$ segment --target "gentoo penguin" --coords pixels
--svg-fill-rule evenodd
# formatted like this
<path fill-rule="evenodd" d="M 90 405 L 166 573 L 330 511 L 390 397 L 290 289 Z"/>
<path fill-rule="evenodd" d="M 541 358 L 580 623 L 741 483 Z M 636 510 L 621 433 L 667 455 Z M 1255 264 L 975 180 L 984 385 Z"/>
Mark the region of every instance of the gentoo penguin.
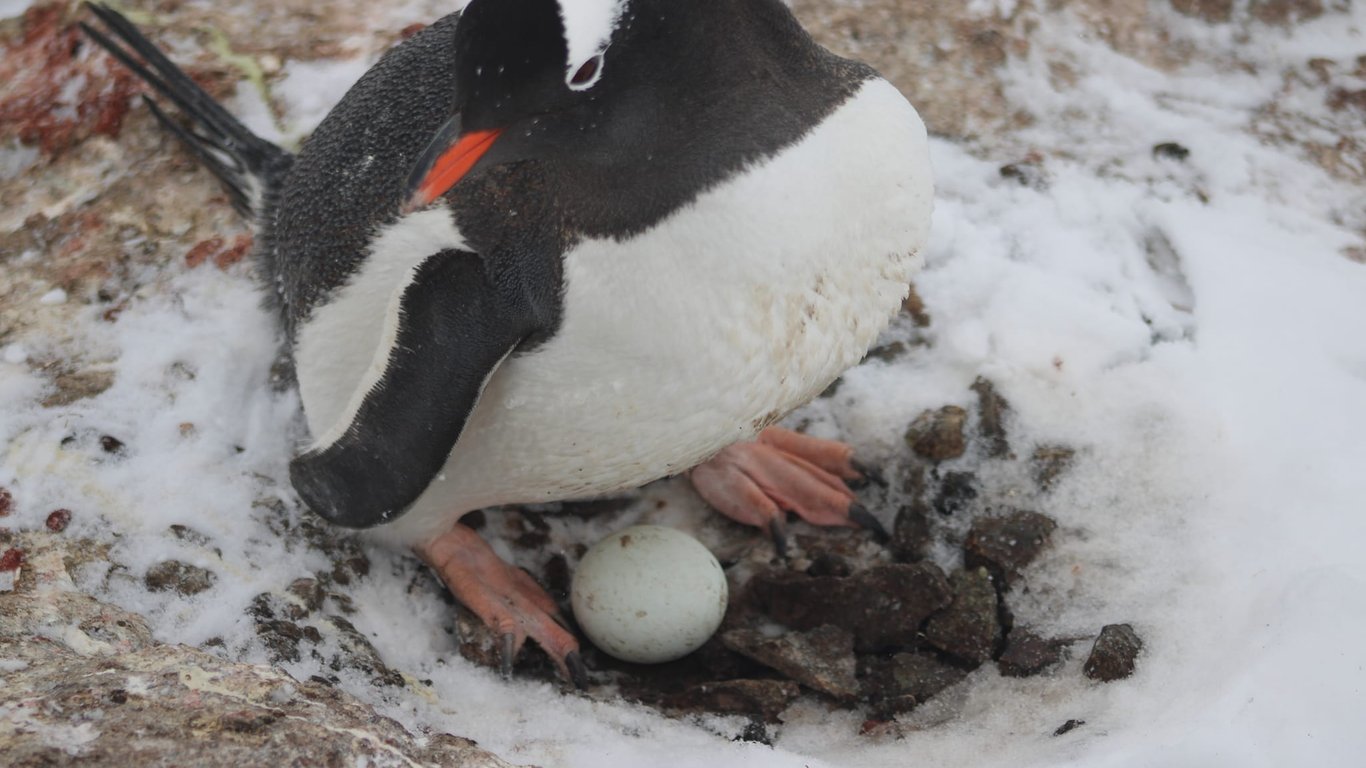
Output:
<path fill-rule="evenodd" d="M 780 0 L 473 0 L 388 52 L 347 94 L 295 155 L 258 138 L 211 99 L 113 9 L 91 6 L 107 31 L 85 30 L 190 120 L 182 126 L 149 100 L 154 113 L 223 183 L 257 230 L 257 268 L 273 297 L 293 359 L 311 442 L 290 463 L 292 485 L 306 506 L 337 525 L 369 529 L 420 554 L 460 601 L 503 635 L 505 670 L 527 637 L 539 643 L 575 683 L 584 678 L 576 640 L 543 590 L 526 573 L 503 562 L 460 517 L 480 507 L 598 495 L 685 472 L 711 505 L 733 519 L 765 529 L 781 544 L 788 510 L 813 524 L 879 527 L 845 485 L 861 476 L 848 446 L 769 426 L 857 362 L 900 306 L 928 233 L 932 188 L 924 126 L 902 95 L 867 66 L 837 57 L 814 43 Z"/>

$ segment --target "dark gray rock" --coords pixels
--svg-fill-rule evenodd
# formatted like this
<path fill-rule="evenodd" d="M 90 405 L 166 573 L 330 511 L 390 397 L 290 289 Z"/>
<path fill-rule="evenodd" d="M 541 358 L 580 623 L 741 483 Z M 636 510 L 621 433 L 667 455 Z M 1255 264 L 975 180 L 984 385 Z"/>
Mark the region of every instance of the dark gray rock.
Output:
<path fill-rule="evenodd" d="M 1069 641 L 1058 639 L 1045 639 L 1026 629 L 1018 628 L 1010 632 L 1003 652 L 997 662 L 999 671 L 1005 676 L 1022 677 L 1034 675 L 1057 666 L 1066 658 Z"/>
<path fill-rule="evenodd" d="M 982 441 L 986 456 L 993 458 L 1006 458 L 1011 454 L 1004 424 L 1009 408 L 1008 401 L 997 393 L 991 381 L 979 376 L 970 387 L 978 396 L 978 434 Z"/>
<path fill-rule="evenodd" d="M 1107 682 L 1127 678 L 1134 672 L 1137 656 L 1143 645 L 1141 640 L 1129 624 L 1111 624 L 1103 627 L 1084 666 L 1084 674 L 1091 679 Z"/>
<path fill-rule="evenodd" d="M 966 507 L 978 495 L 977 486 L 977 479 L 974 473 L 962 471 L 946 472 L 941 482 L 933 503 L 934 510 L 942 515 L 950 515 Z"/>
<path fill-rule="evenodd" d="M 1032 511 L 1014 510 L 1004 515 L 979 518 L 973 522 L 964 545 L 965 561 L 969 568 L 985 567 L 1001 587 L 1009 585 L 1018 577 L 1023 568 L 1033 560 L 1046 544 L 1050 535 L 1057 527 L 1057 523 L 1047 516 Z"/>
<path fill-rule="evenodd" d="M 800 694 L 800 687 L 792 681 L 767 679 L 740 679 L 702 683 L 665 699 L 663 703 L 666 708 L 689 713 L 717 713 L 750 715 L 768 722 L 778 722 L 778 717 Z"/>
<path fill-rule="evenodd" d="M 1050 490 L 1053 484 L 1060 475 L 1070 467 L 1075 455 L 1075 451 L 1065 446 L 1038 446 L 1034 451 L 1030 459 L 1032 472 L 1036 483 L 1042 491 Z"/>
<path fill-rule="evenodd" d="M 951 594 L 947 580 L 937 565 L 922 563 L 877 566 L 849 577 L 810 577 L 799 574 L 769 572 L 755 577 L 750 587 L 762 610 L 775 620 L 795 629 L 812 629 L 830 623 L 854 633 L 857 649 L 867 651 L 903 646 L 914 642 L 924 619 L 950 602 Z"/>
<path fill-rule="evenodd" d="M 888 656 L 865 656 L 860 659 L 861 677 L 861 690 L 874 706 L 874 714 L 880 717 L 888 717 L 911 709 L 964 679 L 968 673 L 964 670 L 946 663 L 932 654 L 907 652 Z"/>
<path fill-rule="evenodd" d="M 1000 640 L 1001 628 L 998 619 L 997 592 L 987 571 L 983 567 L 968 571 L 955 571 L 950 577 L 950 585 L 953 593 L 952 604 L 931 616 L 926 624 L 925 637 L 932 645 L 957 658 L 975 665 L 983 663 L 991 658 Z"/>
<path fill-rule="evenodd" d="M 925 559 L 932 541 L 927 506 L 922 502 L 917 501 L 900 507 L 896 516 L 889 548 L 894 559 L 900 562 L 915 562 Z"/>
<path fill-rule="evenodd" d="M 843 701 L 850 701 L 858 695 L 858 685 L 855 674 L 854 637 L 848 630 L 828 625 L 804 632 L 793 632 L 777 637 L 766 637 L 757 631 L 746 629 L 730 630 L 721 636 L 726 647 L 775 670 L 805 686 Z"/>

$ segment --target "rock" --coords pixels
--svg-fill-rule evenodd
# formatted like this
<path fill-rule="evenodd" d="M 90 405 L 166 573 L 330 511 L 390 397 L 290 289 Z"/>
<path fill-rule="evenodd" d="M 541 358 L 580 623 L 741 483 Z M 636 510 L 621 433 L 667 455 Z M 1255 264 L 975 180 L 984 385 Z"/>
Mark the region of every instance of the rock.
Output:
<path fill-rule="evenodd" d="M 928 618 L 925 630 L 925 638 L 937 648 L 957 658 L 975 665 L 990 660 L 1002 635 L 997 613 L 997 593 L 990 576 L 983 567 L 968 571 L 956 571 L 949 577 L 953 593 L 952 604 Z"/>
<path fill-rule="evenodd" d="M 1251 0 L 1249 10 L 1253 17 L 1267 24 L 1285 25 L 1294 22 L 1302 22 L 1317 18 L 1323 14 L 1325 9 L 1322 0 Z"/>
<path fill-rule="evenodd" d="M 865 355 L 864 360 L 875 359 L 885 362 L 889 362 L 893 361 L 902 355 L 907 351 L 907 346 L 905 342 L 901 341 L 891 341 L 891 342 L 871 348 Z"/>
<path fill-rule="evenodd" d="M 931 542 L 931 536 L 928 515 L 929 510 L 922 501 L 901 506 L 896 516 L 889 548 L 894 559 L 900 562 L 916 562 L 926 558 Z"/>
<path fill-rule="evenodd" d="M 268 667 L 230 662 L 191 647 L 156 643 L 143 617 L 79 594 L 62 564 L 67 552 L 55 535 L 33 536 L 31 564 L 38 576 L 11 594 L 0 594 L 0 657 L 9 660 L 0 691 L 0 749 L 7 765 L 192 765 L 207 768 L 238 768 L 244 765 L 458 765 L 470 768 L 507 768 L 508 764 L 467 740 L 446 734 L 424 734 L 420 740 L 391 719 L 335 688 L 297 680 Z M 56 635 L 43 629 L 52 625 L 71 628 Z"/>
<path fill-rule="evenodd" d="M 965 561 L 968 568 L 986 567 L 1001 588 L 1010 585 L 1042 549 L 1057 526 L 1051 518 L 1033 511 L 1016 510 L 1002 516 L 984 517 L 974 520 L 964 545 Z"/>
<path fill-rule="evenodd" d="M 849 631 L 828 624 L 806 632 L 794 632 L 772 638 L 766 637 L 756 630 L 740 629 L 725 632 L 721 637 L 725 646 L 781 673 L 807 687 L 843 701 L 850 701 L 858 695 L 858 684 L 855 676 L 854 637 Z"/>
<path fill-rule="evenodd" d="M 290 617 L 297 620 L 307 617 L 321 608 L 326 595 L 322 585 L 316 578 L 298 578 L 286 588 L 286 592 L 298 601 L 296 605 L 290 606 L 288 610 Z"/>
<path fill-rule="evenodd" d="M 1031 456 L 1031 464 L 1033 476 L 1040 490 L 1046 491 L 1050 489 L 1053 483 L 1060 474 L 1070 467 L 1075 454 L 1073 449 L 1063 446 L 1038 446 Z"/>
<path fill-rule="evenodd" d="M 933 503 L 934 508 L 940 515 L 950 515 L 967 506 L 969 502 L 978 496 L 976 475 L 970 472 L 953 471 L 945 473 Z"/>
<path fill-rule="evenodd" d="M 912 422 L 905 435 L 906 442 L 918 456 L 937 462 L 962 456 L 966 446 L 963 429 L 967 414 L 965 410 L 957 406 L 949 405 L 936 410 L 926 410 Z"/>
<path fill-rule="evenodd" d="M 779 572 L 760 573 L 751 583 L 751 588 L 762 609 L 773 619 L 795 629 L 812 629 L 829 623 L 854 633 L 856 648 L 866 651 L 907 645 L 915 641 L 924 618 L 952 601 L 949 585 L 941 570 L 929 562 L 911 564 L 893 564 L 874 567 L 849 577 L 815 577 Z"/>
<path fill-rule="evenodd" d="M 1036 157 L 1028 157 L 1023 160 L 1001 166 L 998 170 L 999 175 L 1004 179 L 1013 180 L 1021 186 L 1038 190 L 1045 190 L 1048 186 L 1048 178 L 1042 164 L 1042 158 Z"/>
<path fill-rule="evenodd" d="M 48 515 L 45 521 L 45 527 L 52 532 L 60 532 L 64 531 L 71 521 L 72 515 L 71 510 L 63 508 L 55 510 Z"/>
<path fill-rule="evenodd" d="M 1162 142 L 1153 146 L 1152 151 L 1152 157 L 1169 159 L 1177 161 L 1185 161 L 1190 154 L 1190 150 L 1186 147 L 1176 142 Z"/>
<path fill-rule="evenodd" d="M 768 722 L 778 722 L 778 717 L 800 694 L 800 688 L 796 683 L 784 680 L 758 679 L 742 679 L 702 683 L 683 692 L 666 698 L 664 704 L 667 708 L 696 713 L 719 713 L 752 715 Z"/>
<path fill-rule="evenodd" d="M 1009 446 L 1004 425 L 1006 414 L 1010 410 L 1008 402 L 997 393 L 991 381 L 979 376 L 970 387 L 978 396 L 978 408 L 979 414 L 978 433 L 983 442 L 986 455 L 992 458 L 1004 458 L 1010 455 Z"/>
<path fill-rule="evenodd" d="M 884 717 L 907 711 L 967 677 L 967 671 L 943 662 L 932 654 L 907 652 L 888 656 L 868 656 L 860 659 L 862 692 L 874 703 L 875 714 Z"/>
<path fill-rule="evenodd" d="M 344 618 L 336 616 L 328 616 L 323 619 L 323 623 L 329 625 L 336 632 L 340 653 L 329 663 L 334 670 L 351 669 L 365 673 L 374 684 L 401 687 L 405 685 L 403 676 L 386 665 L 377 651 L 365 636 L 359 632 L 351 622 Z"/>
<path fill-rule="evenodd" d="M 1172 8 L 1185 15 L 1195 17 L 1211 23 L 1220 23 L 1229 21 L 1232 17 L 1233 5 L 1233 0 L 1171 0 Z"/>
<path fill-rule="evenodd" d="M 49 408 L 63 406 L 101 394 L 112 386 L 115 372 L 107 370 L 83 371 L 58 373 L 53 380 L 55 390 L 42 401 L 42 407 Z"/>
<path fill-rule="evenodd" d="M 216 580 L 216 574 L 206 569 L 174 560 L 167 560 L 152 566 L 144 576 L 144 584 L 150 591 L 163 591 L 172 590 L 184 596 L 191 596 L 205 591 L 212 587 Z"/>
<path fill-rule="evenodd" d="M 1107 682 L 1127 678 L 1133 673 L 1137 656 L 1142 647 L 1142 641 L 1129 624 L 1111 624 L 1103 627 L 1084 666 L 1084 674 L 1091 679 Z"/>
<path fill-rule="evenodd" d="M 1047 640 L 1025 629 L 1018 628 L 1011 631 L 1006 641 L 1005 649 L 997 661 L 998 668 L 1002 675 L 1014 677 L 1024 677 L 1034 675 L 1060 664 L 1065 659 L 1068 641 L 1064 640 Z"/>
<path fill-rule="evenodd" d="M 915 285 L 910 283 L 908 290 L 908 294 L 902 305 L 902 311 L 911 316 L 913 324 L 918 328 L 925 328 L 931 326 L 931 318 L 928 314 L 923 300 L 919 295 Z"/>
<path fill-rule="evenodd" d="M 837 554 L 830 552 L 818 552 L 810 558 L 811 562 L 804 571 L 811 576 L 826 576 L 845 577 L 852 574 L 853 568 L 847 559 Z"/>
<path fill-rule="evenodd" d="M 1085 724 L 1086 720 L 1073 719 L 1069 719 L 1060 726 L 1053 732 L 1053 736 L 1060 736 L 1071 731 L 1080 726 Z"/>
<path fill-rule="evenodd" d="M 13 508 L 13 497 L 10 490 L 0 487 L 0 517 L 5 517 L 9 515 Z"/>

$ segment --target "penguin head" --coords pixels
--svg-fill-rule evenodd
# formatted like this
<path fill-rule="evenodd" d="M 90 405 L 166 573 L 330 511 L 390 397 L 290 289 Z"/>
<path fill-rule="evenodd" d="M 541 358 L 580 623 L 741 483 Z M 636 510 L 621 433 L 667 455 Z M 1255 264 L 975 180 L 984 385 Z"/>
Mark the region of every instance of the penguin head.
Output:
<path fill-rule="evenodd" d="M 463 12 L 455 31 L 454 60 L 456 88 L 455 113 L 439 130 L 417 160 L 411 174 L 405 211 L 420 209 L 442 195 L 476 167 L 533 156 L 538 134 L 563 133 L 573 125 L 579 130 L 592 124 L 602 105 L 619 86 L 612 68 L 614 33 L 631 0 L 472 0 Z"/>

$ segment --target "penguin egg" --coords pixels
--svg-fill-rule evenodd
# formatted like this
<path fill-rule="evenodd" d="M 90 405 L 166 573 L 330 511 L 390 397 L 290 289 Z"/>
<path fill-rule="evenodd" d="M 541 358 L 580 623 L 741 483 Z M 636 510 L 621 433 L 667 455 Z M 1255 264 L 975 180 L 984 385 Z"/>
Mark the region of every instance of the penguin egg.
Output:
<path fill-rule="evenodd" d="M 675 660 L 703 645 L 719 627 L 727 608 L 728 590 L 725 575 L 715 557 L 702 544 L 686 533 L 660 526 L 646 525 L 624 529 L 595 544 L 584 556 L 572 581 L 571 600 L 574 616 L 580 628 L 599 649 L 621 660 L 639 663 L 657 663 Z"/>

